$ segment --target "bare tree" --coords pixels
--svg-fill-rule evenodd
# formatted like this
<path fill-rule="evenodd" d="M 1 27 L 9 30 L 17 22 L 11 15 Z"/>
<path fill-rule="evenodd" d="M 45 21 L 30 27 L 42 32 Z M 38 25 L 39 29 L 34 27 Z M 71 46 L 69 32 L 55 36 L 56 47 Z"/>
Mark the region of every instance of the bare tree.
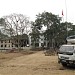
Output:
<path fill-rule="evenodd" d="M 11 36 L 18 35 L 27 34 L 28 35 L 31 29 L 31 26 L 29 20 L 28 21 L 29 18 L 21 14 L 12 14 L 8 16 L 4 16 L 3 18 L 5 19 L 5 23 L 4 28 L 5 33 L 9 34 Z"/>

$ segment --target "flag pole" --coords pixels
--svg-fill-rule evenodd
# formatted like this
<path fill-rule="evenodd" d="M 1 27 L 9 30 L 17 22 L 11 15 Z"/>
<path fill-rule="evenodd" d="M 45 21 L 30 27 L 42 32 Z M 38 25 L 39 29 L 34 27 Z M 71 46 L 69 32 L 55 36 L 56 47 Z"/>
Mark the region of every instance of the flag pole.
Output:
<path fill-rule="evenodd" d="M 65 4 L 66 12 L 66 37 L 68 37 L 68 30 L 67 19 L 67 1 L 65 0 Z"/>
<path fill-rule="evenodd" d="M 65 4 L 66 12 L 66 23 L 67 21 L 67 4 L 66 0 L 65 0 Z"/>

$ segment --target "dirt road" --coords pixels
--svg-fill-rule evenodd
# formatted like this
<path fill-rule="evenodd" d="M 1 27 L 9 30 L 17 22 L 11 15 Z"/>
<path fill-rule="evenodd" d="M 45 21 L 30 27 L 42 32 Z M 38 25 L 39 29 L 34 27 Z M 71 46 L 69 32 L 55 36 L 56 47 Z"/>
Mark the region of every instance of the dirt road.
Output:
<path fill-rule="evenodd" d="M 15 58 L 8 61 L 2 62 L 0 65 L 0 75 L 75 75 L 75 69 L 70 69 L 64 68 L 60 65 L 57 63 L 57 56 L 45 56 L 43 52 L 41 51 L 39 52 L 38 52 L 34 54 L 29 55 L 25 55 L 18 57 Z"/>

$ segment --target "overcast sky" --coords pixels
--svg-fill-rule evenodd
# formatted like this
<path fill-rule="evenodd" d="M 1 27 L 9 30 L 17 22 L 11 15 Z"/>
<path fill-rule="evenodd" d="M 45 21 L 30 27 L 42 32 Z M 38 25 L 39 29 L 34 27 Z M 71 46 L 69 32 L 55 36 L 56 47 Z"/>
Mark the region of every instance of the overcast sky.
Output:
<path fill-rule="evenodd" d="M 63 9 L 64 17 L 64 22 L 66 19 L 66 6 L 67 4 L 67 21 L 70 22 L 74 23 L 75 25 L 75 8 L 74 10 L 75 6 L 75 0 L 66 0 L 66 4 L 65 4 L 65 0 L 0 0 L 0 17 L 12 14 L 14 13 L 23 14 L 31 18 L 29 19 L 33 21 L 34 21 L 36 16 L 38 13 L 42 13 L 43 11 L 47 11 L 52 13 L 56 15 L 62 16 L 62 11 Z"/>

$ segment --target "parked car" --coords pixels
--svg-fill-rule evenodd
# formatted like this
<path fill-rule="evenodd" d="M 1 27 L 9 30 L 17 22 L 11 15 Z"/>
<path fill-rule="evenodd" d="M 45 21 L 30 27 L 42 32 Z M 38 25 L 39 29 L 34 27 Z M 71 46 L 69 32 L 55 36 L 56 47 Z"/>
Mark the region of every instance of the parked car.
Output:
<path fill-rule="evenodd" d="M 63 45 L 59 48 L 58 57 L 58 63 L 60 63 L 64 66 L 73 65 L 75 65 L 75 45 Z"/>

